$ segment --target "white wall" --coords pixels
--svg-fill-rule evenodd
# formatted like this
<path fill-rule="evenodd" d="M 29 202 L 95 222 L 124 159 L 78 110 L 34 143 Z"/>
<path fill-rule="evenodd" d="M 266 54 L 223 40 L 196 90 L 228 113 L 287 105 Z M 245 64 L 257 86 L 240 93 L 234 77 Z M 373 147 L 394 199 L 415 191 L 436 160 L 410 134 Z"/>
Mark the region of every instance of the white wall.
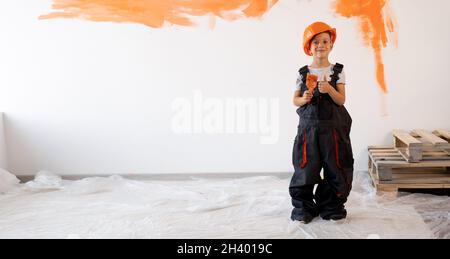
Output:
<path fill-rule="evenodd" d="M 140 25 L 130 24 L 97 23 L 77 20 L 37 20 L 38 15 L 48 13 L 50 1 L 2 1 L 0 6 L 0 111 L 5 112 L 5 127 L 8 145 L 8 169 L 17 174 L 31 174 L 43 169 L 63 174 L 96 174 L 222 172 L 292 172 L 291 153 L 298 119 L 291 101 L 298 68 L 311 61 L 301 52 L 300 43 L 304 27 L 312 21 L 320 19 L 337 27 L 339 36 L 331 59 L 345 64 L 347 79 L 347 107 L 354 119 L 352 137 L 357 169 L 365 169 L 367 165 L 366 146 L 391 144 L 390 132 L 392 128 L 450 128 L 449 111 L 449 83 L 446 79 L 450 66 L 450 32 L 447 27 L 450 22 L 450 2 L 445 0 L 423 1 L 392 1 L 391 6 L 397 17 L 399 28 L 399 48 L 388 47 L 384 52 L 386 78 L 390 91 L 385 100 L 388 116 L 381 116 L 381 99 L 375 79 L 372 50 L 363 46 L 355 21 L 333 15 L 329 7 L 330 1 L 282 1 L 261 20 L 218 21 L 215 30 L 210 30 L 207 24 L 192 28 L 176 27 L 153 29 Z M 243 134 L 175 134 L 172 124 L 179 114 L 176 108 L 179 98 L 184 98 L 193 106 L 196 89 L 208 105 L 238 98 L 271 101 L 274 106 L 262 106 L 256 115 L 265 115 L 264 109 L 268 107 L 277 113 L 268 122 L 276 127 L 268 131 L 279 138 L 274 144 L 261 144 L 265 128 L 258 127 L 254 133 L 245 130 Z M 205 110 L 203 116 L 212 115 Z"/>

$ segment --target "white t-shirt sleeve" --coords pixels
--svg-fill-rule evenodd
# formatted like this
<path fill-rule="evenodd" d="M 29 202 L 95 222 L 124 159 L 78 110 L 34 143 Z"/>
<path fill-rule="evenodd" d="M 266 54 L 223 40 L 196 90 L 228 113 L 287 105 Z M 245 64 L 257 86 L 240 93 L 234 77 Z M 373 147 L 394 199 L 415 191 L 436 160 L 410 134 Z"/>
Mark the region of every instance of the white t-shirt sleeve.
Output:
<path fill-rule="evenodd" d="M 339 78 L 337 82 L 335 83 L 340 84 L 346 84 L 345 75 L 345 73 L 343 69 L 342 71 L 339 75 Z"/>
<path fill-rule="evenodd" d="M 301 90 L 302 76 L 303 75 L 299 74 L 297 79 L 296 82 L 295 91 L 299 91 Z"/>

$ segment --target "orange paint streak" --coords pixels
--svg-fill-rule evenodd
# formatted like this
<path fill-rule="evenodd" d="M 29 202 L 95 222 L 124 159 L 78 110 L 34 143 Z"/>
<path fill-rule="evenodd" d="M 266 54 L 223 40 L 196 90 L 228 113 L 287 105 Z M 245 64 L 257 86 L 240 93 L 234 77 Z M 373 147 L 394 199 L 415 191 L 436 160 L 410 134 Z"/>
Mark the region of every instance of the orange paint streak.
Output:
<path fill-rule="evenodd" d="M 381 89 L 385 93 L 387 93 L 387 86 L 385 80 L 383 59 L 382 56 L 382 48 L 386 47 L 388 40 L 386 29 L 387 28 L 389 32 L 393 34 L 395 44 L 397 47 L 397 34 L 395 30 L 396 24 L 393 14 L 387 6 L 387 0 L 336 0 L 334 3 L 334 8 L 337 13 L 345 17 L 350 18 L 355 17 L 359 19 L 359 25 L 363 36 L 363 40 L 366 45 L 372 47 L 375 55 L 376 71 L 376 75 L 377 81 Z"/>
<path fill-rule="evenodd" d="M 131 1 L 119 0 L 53 0 L 53 12 L 49 14 L 40 16 L 39 19 L 65 18 L 80 18 L 92 21 L 121 22 L 139 23 L 154 28 L 161 28 L 166 23 L 184 26 L 190 26 L 194 25 L 192 18 L 194 17 L 210 15 L 214 17 L 219 17 L 226 20 L 234 20 L 246 17 L 260 17 L 279 1 L 277 0 L 135 0 Z"/>

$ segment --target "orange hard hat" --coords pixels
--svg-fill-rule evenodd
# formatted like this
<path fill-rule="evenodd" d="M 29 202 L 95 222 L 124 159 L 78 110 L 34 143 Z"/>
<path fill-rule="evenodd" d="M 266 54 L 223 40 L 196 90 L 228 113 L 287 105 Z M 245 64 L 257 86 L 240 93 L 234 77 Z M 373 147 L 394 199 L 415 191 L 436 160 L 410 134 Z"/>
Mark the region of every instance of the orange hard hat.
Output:
<path fill-rule="evenodd" d="M 330 32 L 331 34 L 331 38 L 333 45 L 335 41 L 337 36 L 336 31 L 336 29 L 331 27 L 327 24 L 323 22 L 315 22 L 307 27 L 304 32 L 303 41 L 303 45 L 304 51 L 307 55 L 312 56 L 311 52 L 310 51 L 310 41 L 317 35 L 324 32 Z"/>

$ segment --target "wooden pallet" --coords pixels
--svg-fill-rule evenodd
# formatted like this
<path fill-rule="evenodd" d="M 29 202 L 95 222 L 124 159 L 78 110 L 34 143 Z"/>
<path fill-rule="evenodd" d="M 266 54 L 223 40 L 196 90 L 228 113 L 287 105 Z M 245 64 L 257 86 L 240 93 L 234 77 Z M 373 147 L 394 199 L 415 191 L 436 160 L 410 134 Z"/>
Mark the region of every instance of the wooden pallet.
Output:
<path fill-rule="evenodd" d="M 425 130 L 417 129 L 410 132 L 406 132 L 405 130 L 397 129 L 393 130 L 394 146 L 397 151 L 404 157 L 406 161 L 414 163 L 422 161 L 424 152 L 433 152 L 442 154 L 443 156 L 450 155 L 450 132 L 446 130 L 437 130 L 432 133 Z"/>
<path fill-rule="evenodd" d="M 423 189 L 450 188 L 450 156 L 446 153 L 426 150 L 422 150 L 422 157 L 420 162 L 411 163 L 407 162 L 402 154 L 395 147 L 382 147 L 372 146 L 368 148 L 369 154 L 369 172 L 374 185 L 378 191 L 397 191 L 400 189 Z"/>

